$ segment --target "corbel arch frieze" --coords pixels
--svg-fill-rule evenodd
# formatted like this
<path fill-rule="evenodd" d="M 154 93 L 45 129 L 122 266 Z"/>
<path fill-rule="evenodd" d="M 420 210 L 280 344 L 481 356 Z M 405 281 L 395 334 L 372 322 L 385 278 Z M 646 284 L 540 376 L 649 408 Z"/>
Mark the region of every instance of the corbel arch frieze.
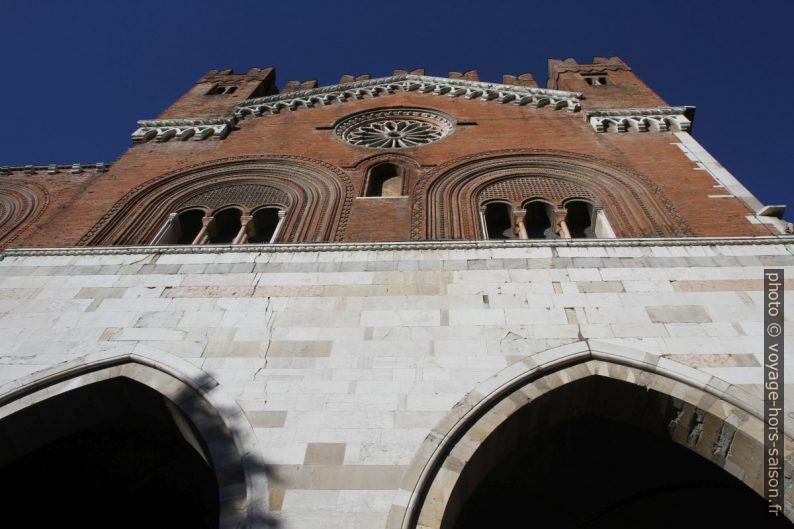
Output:
<path fill-rule="evenodd" d="M 515 149 L 484 152 L 454 160 L 442 165 L 415 187 L 413 195 L 412 239 L 446 240 L 451 239 L 468 239 L 478 237 L 479 194 L 494 183 L 515 178 L 552 178 L 565 187 L 575 186 L 587 190 L 593 196 L 581 197 L 594 200 L 604 207 L 605 212 L 620 237 L 653 237 L 694 235 L 692 230 L 658 185 L 644 175 L 628 167 L 591 156 L 561 151 Z"/>
<path fill-rule="evenodd" d="M 254 186 L 273 188 L 273 198 L 266 201 L 286 206 L 288 210 L 283 232 L 283 242 L 318 242 L 339 241 L 343 239 L 353 199 L 353 184 L 347 173 L 329 164 L 308 158 L 295 156 L 271 156 L 267 157 L 244 157 L 225 159 L 174 171 L 140 184 L 122 197 L 80 241 L 79 245 L 125 245 L 148 244 L 169 214 L 191 204 L 197 197 L 206 196 L 216 190 L 238 186 L 242 189 Z"/>
<path fill-rule="evenodd" d="M 48 206 L 50 199 L 49 193 L 43 188 L 37 184 L 30 182 L 21 183 L 4 181 L 0 187 L 0 249 L 6 247 L 15 240 L 37 220 Z"/>

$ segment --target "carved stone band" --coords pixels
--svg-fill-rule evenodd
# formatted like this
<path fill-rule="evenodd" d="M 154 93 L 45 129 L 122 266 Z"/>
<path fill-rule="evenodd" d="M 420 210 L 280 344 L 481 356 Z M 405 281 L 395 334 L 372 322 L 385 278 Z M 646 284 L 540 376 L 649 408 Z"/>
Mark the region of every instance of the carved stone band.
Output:
<path fill-rule="evenodd" d="M 456 79 L 451 79 L 408 74 L 404 75 L 355 82 L 279 94 L 246 100 L 238 103 L 235 115 L 239 118 L 272 114 L 276 114 L 284 110 L 293 111 L 299 108 L 310 108 L 390 95 L 401 91 L 456 98 L 485 101 L 521 106 L 546 107 L 556 110 L 564 109 L 571 113 L 581 110 L 580 99 L 584 99 L 583 93 L 510 85 L 496 84 Z"/>
<path fill-rule="evenodd" d="M 585 117 L 596 132 L 646 132 L 650 131 L 661 132 L 673 131 L 678 132 L 685 132 L 690 130 L 692 123 L 691 119 L 694 111 L 694 107 L 658 107 L 656 108 L 603 109 L 590 110 L 585 113 Z"/>
<path fill-rule="evenodd" d="M 191 138 L 197 142 L 208 138 L 223 139 L 230 131 L 234 125 L 236 119 L 232 117 L 212 117 L 208 118 L 196 118 L 165 120 L 143 120 L 138 122 L 138 128 L 132 135 L 133 143 L 144 143 L 154 139 L 158 142 L 164 142 L 173 139 L 184 141 Z"/>

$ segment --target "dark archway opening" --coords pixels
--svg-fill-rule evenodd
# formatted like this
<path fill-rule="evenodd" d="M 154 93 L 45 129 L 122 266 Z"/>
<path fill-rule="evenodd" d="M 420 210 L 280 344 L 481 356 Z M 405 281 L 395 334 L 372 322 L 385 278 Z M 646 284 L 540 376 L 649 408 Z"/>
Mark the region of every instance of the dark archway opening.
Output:
<path fill-rule="evenodd" d="M 500 463 L 481 483 L 461 513 L 456 529 L 526 527 L 531 515 L 531 525 L 547 529 L 564 528 L 609 529 L 616 528 L 644 528 L 767 527 L 762 523 L 766 509 L 764 500 L 728 473 L 687 449 L 669 441 L 621 423 L 593 416 L 583 416 L 569 421 L 533 439 Z M 768 527 L 792 527 L 790 523 L 783 520 Z"/>
<path fill-rule="evenodd" d="M 566 223 L 570 232 L 571 238 L 589 238 L 593 237 L 593 233 L 591 225 L 592 209 L 591 205 L 582 201 L 570 201 L 564 205 L 567 210 L 566 219 Z"/>
<path fill-rule="evenodd" d="M 178 218 L 180 234 L 176 244 L 191 244 L 195 239 L 203 226 L 202 220 L 204 216 L 204 212 L 201 210 L 189 210 L 179 214 Z"/>
<path fill-rule="evenodd" d="M 372 197 L 377 197 L 400 196 L 403 194 L 403 170 L 400 166 L 390 163 L 382 163 L 372 168 L 370 172 L 365 196 Z"/>
<path fill-rule="evenodd" d="M 277 227 L 279 222 L 278 208 L 265 208 L 257 211 L 253 216 L 255 232 L 254 236 L 249 241 L 253 243 L 260 243 L 265 244 L 270 242 Z"/>
<path fill-rule="evenodd" d="M 543 202 L 535 201 L 527 204 L 526 209 L 525 224 L 527 231 L 528 238 L 533 239 L 550 239 L 557 238 L 551 224 L 550 212 L 551 206 Z"/>
<path fill-rule="evenodd" d="M 41 527 L 72 526 L 90 528 L 190 527 L 195 528 L 217 528 L 219 521 L 219 496 L 216 476 L 190 423 L 174 405 L 146 386 L 125 378 L 116 378 L 80 388 L 46 400 L 14 414 L 0 422 L 0 494 L 3 499 L 4 515 L 9 520 L 22 520 L 26 526 Z"/>
<path fill-rule="evenodd" d="M 241 230 L 241 211 L 235 208 L 229 208 L 214 214 L 214 227 L 210 232 L 210 244 L 228 244 L 232 243 Z"/>
<path fill-rule="evenodd" d="M 515 239 L 516 236 L 513 230 L 512 208 L 509 204 L 498 202 L 487 203 L 484 215 L 487 229 L 488 239 L 496 240 Z"/>
<path fill-rule="evenodd" d="M 516 528 L 530 525 L 550 529 L 662 528 L 747 527 L 793 528 L 793 524 L 784 518 L 769 520 L 765 518 L 767 508 L 764 499 L 718 465 L 668 438 L 670 425 L 675 423 L 680 404 L 670 397 L 623 382 L 600 377 L 589 377 L 565 385 L 540 397 L 516 412 L 489 438 L 465 466 L 455 495 L 457 506 L 447 510 L 442 528 L 469 529 L 485 527 Z"/>

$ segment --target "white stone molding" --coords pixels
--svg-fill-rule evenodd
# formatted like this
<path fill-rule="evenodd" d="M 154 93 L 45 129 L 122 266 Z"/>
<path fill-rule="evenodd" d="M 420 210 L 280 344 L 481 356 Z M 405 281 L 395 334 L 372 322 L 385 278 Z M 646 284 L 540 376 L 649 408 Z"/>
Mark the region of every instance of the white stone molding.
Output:
<path fill-rule="evenodd" d="M 691 129 L 692 121 L 687 116 L 693 111 L 694 107 L 681 106 L 675 107 L 636 108 L 618 109 L 593 109 L 585 112 L 585 118 L 596 132 L 646 132 L 650 131 L 659 132 L 673 131 L 678 132 L 685 132 Z"/>
<path fill-rule="evenodd" d="M 250 99 L 239 102 L 235 113 L 238 118 L 279 113 L 283 110 L 293 111 L 301 107 L 308 108 L 389 95 L 402 91 L 483 101 L 493 101 L 497 103 L 539 107 L 548 106 L 554 110 L 565 109 L 570 112 L 575 112 L 581 109 L 580 99 L 584 99 L 583 93 L 520 86 L 488 83 L 458 79 L 453 79 L 408 74 L 402 75 L 347 83 Z"/>
<path fill-rule="evenodd" d="M 269 244 L 273 244 L 277 239 L 281 231 L 284 221 L 286 217 L 286 209 L 279 209 L 277 214 L 279 219 L 275 229 L 269 241 Z"/>
<path fill-rule="evenodd" d="M 35 165 L 13 166 L 0 166 L 0 175 L 10 175 L 16 172 L 22 172 L 29 175 L 35 174 L 39 172 L 44 172 L 51 175 L 63 172 L 67 172 L 73 174 L 79 174 L 92 169 L 97 173 L 107 172 L 111 164 L 102 162 L 96 163 L 82 163 Z"/>
<path fill-rule="evenodd" d="M 225 138 L 232 129 L 235 122 L 235 117 L 209 117 L 207 118 L 196 118 L 161 120 L 144 120 L 138 121 L 138 128 L 131 136 L 134 143 L 145 143 L 152 140 L 159 142 L 164 142 L 174 139 L 184 141 L 193 138 L 193 140 L 198 141 L 210 138 L 219 140 Z"/>
<path fill-rule="evenodd" d="M 165 240 L 177 227 L 177 223 L 178 213 L 171 213 L 165 222 L 152 241 L 151 245 L 156 245 L 161 244 L 161 241 Z"/>
<path fill-rule="evenodd" d="M 590 248 L 635 247 L 681 247 L 704 246 L 749 246 L 776 245 L 782 248 L 794 245 L 794 235 L 774 236 L 707 237 L 590 239 L 563 239 L 440 241 L 383 242 L 379 243 L 289 243 L 230 245 L 122 246 L 49 248 L 8 248 L 0 253 L 0 260 L 6 257 L 106 255 L 194 254 L 251 253 L 330 252 L 444 250 L 484 250 L 538 248 L 563 248 L 567 247 Z"/>

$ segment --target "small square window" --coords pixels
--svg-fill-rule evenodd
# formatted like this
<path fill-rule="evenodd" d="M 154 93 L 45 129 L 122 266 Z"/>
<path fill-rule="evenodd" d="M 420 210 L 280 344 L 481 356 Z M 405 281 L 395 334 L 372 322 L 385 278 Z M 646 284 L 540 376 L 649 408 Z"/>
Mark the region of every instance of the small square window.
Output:
<path fill-rule="evenodd" d="M 604 74 L 583 74 L 582 77 L 584 78 L 588 85 L 595 86 L 602 86 L 607 84 L 607 76 Z"/>
<path fill-rule="evenodd" d="M 219 85 L 215 85 L 208 93 L 208 95 L 220 95 L 227 94 L 225 95 L 231 94 L 235 92 L 238 86 Z"/>

